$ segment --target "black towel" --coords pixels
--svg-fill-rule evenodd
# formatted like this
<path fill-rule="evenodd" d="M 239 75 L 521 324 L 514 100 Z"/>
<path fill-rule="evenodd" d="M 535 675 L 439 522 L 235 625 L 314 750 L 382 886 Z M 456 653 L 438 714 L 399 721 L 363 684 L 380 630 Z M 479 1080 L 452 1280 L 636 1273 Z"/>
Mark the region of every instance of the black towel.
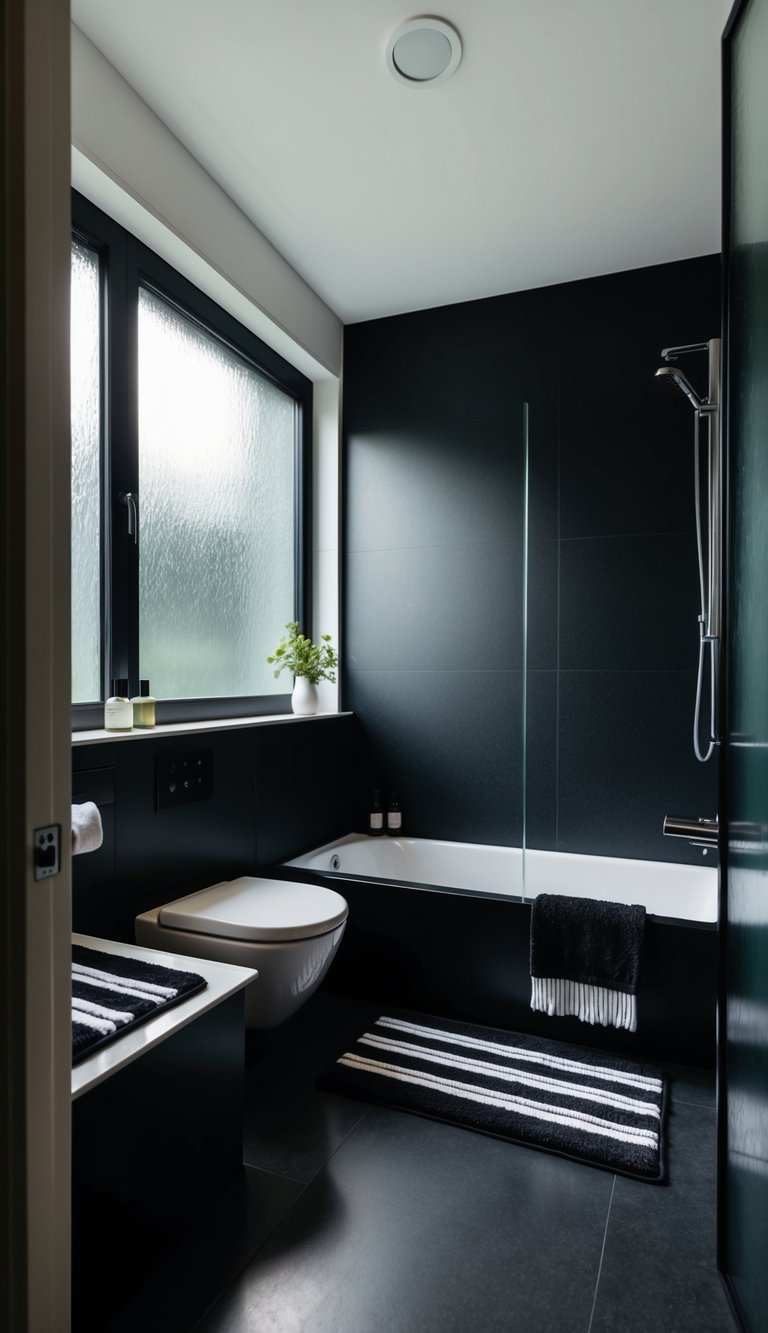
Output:
<path fill-rule="evenodd" d="M 637 994 L 645 926 L 645 907 L 561 895 L 541 894 L 534 900 L 531 919 L 530 968 L 532 983 L 532 1007 L 550 1014 L 574 1014 L 584 1020 L 624 1027 L 634 1031 L 636 1027 L 636 1007 L 634 998 Z"/>

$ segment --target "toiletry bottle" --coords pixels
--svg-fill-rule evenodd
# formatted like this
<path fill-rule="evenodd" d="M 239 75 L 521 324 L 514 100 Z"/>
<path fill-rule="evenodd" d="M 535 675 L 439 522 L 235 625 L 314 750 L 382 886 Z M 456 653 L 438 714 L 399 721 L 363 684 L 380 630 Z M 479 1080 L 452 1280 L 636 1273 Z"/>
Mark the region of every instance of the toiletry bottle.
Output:
<path fill-rule="evenodd" d="M 381 835 L 384 830 L 384 813 L 383 808 L 379 800 L 379 794 L 378 790 L 374 790 L 372 799 L 368 813 L 368 833 L 372 835 Z"/>
<path fill-rule="evenodd" d="M 130 731 L 133 726 L 133 706 L 128 696 L 128 681 L 124 678 L 117 678 L 112 680 L 112 696 L 107 699 L 105 706 L 105 718 L 104 725 L 106 730 L 115 731 Z"/>
<path fill-rule="evenodd" d="M 156 700 L 150 693 L 150 680 L 139 680 L 139 694 L 131 699 L 133 707 L 133 725 L 137 728 L 150 728 L 156 725 Z"/>
<path fill-rule="evenodd" d="M 400 835 L 402 828 L 402 810 L 396 793 L 392 791 L 387 808 L 386 815 L 386 829 L 388 834 L 396 836 Z"/>

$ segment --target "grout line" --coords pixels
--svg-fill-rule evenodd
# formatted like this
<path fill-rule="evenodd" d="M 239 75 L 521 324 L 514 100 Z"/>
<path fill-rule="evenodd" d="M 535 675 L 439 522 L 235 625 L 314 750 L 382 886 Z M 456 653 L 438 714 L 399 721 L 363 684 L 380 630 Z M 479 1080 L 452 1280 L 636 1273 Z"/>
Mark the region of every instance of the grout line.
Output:
<path fill-rule="evenodd" d="M 656 540 L 660 538 L 680 537 L 686 539 L 696 532 L 693 528 L 682 530 L 664 530 L 644 532 L 616 532 L 592 534 L 574 537 L 562 537 L 561 541 L 569 543 L 584 542 L 628 540 Z"/>
<path fill-rule="evenodd" d="M 362 667 L 353 664 L 349 670 L 357 675 L 403 675 L 407 674 L 436 676 L 441 675 L 523 675 L 525 670 L 521 667 L 515 668 L 503 667 L 494 668 L 466 667 L 449 668 L 445 667 Z M 674 676 L 695 678 L 696 671 L 685 668 L 586 668 L 582 667 L 570 668 L 546 667 L 548 668 L 530 668 L 528 674 L 558 674 L 559 676 L 592 675 Z M 353 714 L 355 709 L 345 710 L 344 716 Z M 327 714 L 322 716 L 329 717 L 338 715 Z"/>
<path fill-rule="evenodd" d="M 560 668 L 560 675 L 614 675 L 657 676 L 674 676 L 687 677 L 696 675 L 696 671 L 686 668 L 623 668 L 601 667 L 594 668 L 582 667 L 574 667 L 570 668 Z"/>
<path fill-rule="evenodd" d="M 592 1305 L 587 1333 L 591 1333 L 596 1306 L 599 1284 L 601 1276 L 609 1223 L 617 1176 L 614 1175 L 613 1180 L 606 1218 L 598 1270 L 596 1279 Z"/>
<path fill-rule="evenodd" d="M 280 1180 L 287 1181 L 301 1187 L 301 1193 L 312 1181 L 306 1181 L 270 1167 L 259 1166 L 243 1158 L 243 1165 L 250 1170 L 258 1172 L 263 1175 L 270 1176 Z"/>
<path fill-rule="evenodd" d="M 443 550 L 456 551 L 468 549 L 494 549 L 500 547 L 508 547 L 514 551 L 519 549 L 519 542 L 515 539 L 479 540 L 466 540 L 458 541 L 445 539 L 445 541 L 380 547 L 347 547 L 347 553 L 351 555 L 388 555 L 410 553 L 416 554 L 425 550 L 439 551 Z"/>
<path fill-rule="evenodd" d="M 345 1144 L 351 1135 L 355 1132 L 371 1111 L 373 1106 L 369 1105 L 364 1108 L 356 1121 L 350 1127 L 327 1158 L 323 1162 L 314 1174 L 310 1183 L 314 1182 L 321 1171 L 325 1169 Z"/>

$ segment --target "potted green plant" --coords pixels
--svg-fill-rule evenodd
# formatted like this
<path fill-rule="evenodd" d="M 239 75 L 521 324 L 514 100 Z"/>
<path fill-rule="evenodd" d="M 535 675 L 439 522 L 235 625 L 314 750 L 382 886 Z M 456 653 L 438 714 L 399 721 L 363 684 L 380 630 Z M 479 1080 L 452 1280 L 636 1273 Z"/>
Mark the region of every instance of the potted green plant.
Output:
<path fill-rule="evenodd" d="M 318 705 L 317 686 L 321 680 L 336 681 L 335 671 L 338 665 L 338 657 L 331 643 L 331 635 L 322 635 L 320 644 L 316 644 L 300 632 L 298 622 L 289 622 L 285 627 L 288 632 L 281 640 L 273 654 L 266 659 L 269 664 L 277 664 L 274 674 L 277 678 L 286 667 L 293 675 L 295 681 L 292 696 L 292 710 L 296 715 L 308 716 L 316 713 Z"/>

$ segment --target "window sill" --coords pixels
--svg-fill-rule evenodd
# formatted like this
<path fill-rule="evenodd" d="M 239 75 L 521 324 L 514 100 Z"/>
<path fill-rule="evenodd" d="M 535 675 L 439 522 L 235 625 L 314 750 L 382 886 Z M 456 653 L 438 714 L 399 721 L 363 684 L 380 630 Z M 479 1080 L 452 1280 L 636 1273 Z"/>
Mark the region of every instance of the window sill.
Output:
<path fill-rule="evenodd" d="M 101 729 L 76 731 L 72 733 L 72 747 L 80 745 L 152 739 L 151 737 L 209 733 L 278 724 L 314 722 L 331 718 L 351 716 L 351 712 L 320 712 L 311 716 L 298 716 L 291 713 L 240 718 L 222 719 L 166 724 L 159 724 L 151 728 L 135 728 L 130 731 L 118 732 Z"/>

